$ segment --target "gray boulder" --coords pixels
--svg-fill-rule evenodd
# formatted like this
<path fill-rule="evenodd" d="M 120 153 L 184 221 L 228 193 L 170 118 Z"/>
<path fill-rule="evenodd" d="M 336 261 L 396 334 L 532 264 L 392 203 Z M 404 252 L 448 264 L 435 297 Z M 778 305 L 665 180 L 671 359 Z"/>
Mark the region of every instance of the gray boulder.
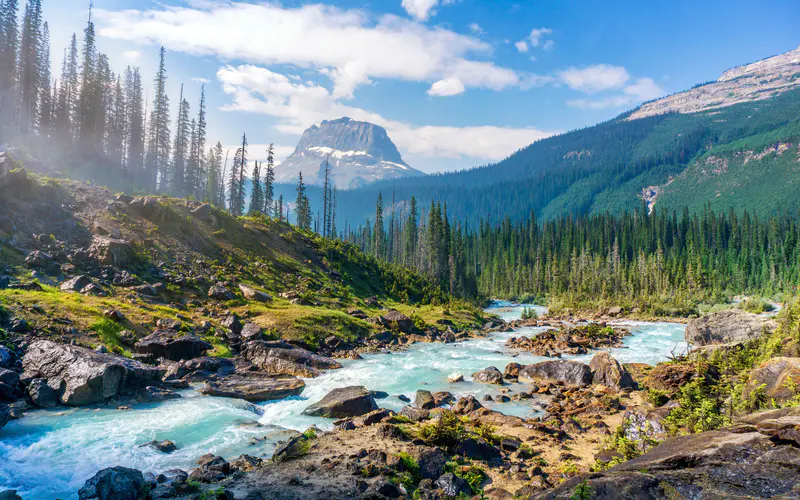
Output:
<path fill-rule="evenodd" d="M 164 329 L 166 330 L 157 330 L 150 335 L 142 339 L 136 343 L 136 349 L 139 354 L 148 354 L 158 358 L 164 358 L 175 361 L 186 360 L 203 356 L 207 351 L 212 349 L 212 345 L 204 341 L 193 335 L 187 334 L 183 334 L 175 330 Z"/>
<path fill-rule="evenodd" d="M 0 368 L 11 368 L 14 361 L 15 355 L 11 350 L 4 346 L 0 344 Z"/>
<path fill-rule="evenodd" d="M 383 317 L 383 321 L 387 328 L 395 329 L 407 334 L 412 332 L 414 327 L 412 319 L 407 316 L 394 309 L 390 309 Z"/>
<path fill-rule="evenodd" d="M 242 328 L 240 334 L 243 342 L 255 341 L 256 340 L 261 340 L 263 336 L 263 329 L 255 323 L 246 323 Z"/>
<path fill-rule="evenodd" d="M 635 388 L 636 385 L 627 369 L 607 352 L 598 352 L 592 359 L 589 365 L 593 375 L 592 384 L 599 384 L 618 389 L 631 388 Z"/>
<path fill-rule="evenodd" d="M 283 375 L 273 376 L 257 372 L 240 372 L 217 380 L 207 381 L 205 386 L 199 391 L 203 394 L 211 396 L 235 398 L 255 402 L 277 400 L 301 394 L 305 388 L 305 383 L 296 377 Z"/>
<path fill-rule="evenodd" d="M 242 354 L 244 358 L 264 372 L 275 375 L 279 374 L 292 375 L 300 377 L 315 377 L 320 374 L 320 370 L 337 369 L 343 367 L 340 363 L 332 359 L 314 354 L 304 349 L 298 348 L 284 342 L 253 341 L 246 344 Z"/>
<path fill-rule="evenodd" d="M 84 275 L 79 275 L 62 283 L 59 287 L 61 291 L 75 292 L 79 292 L 92 283 L 89 277 Z"/>
<path fill-rule="evenodd" d="M 416 393 L 415 402 L 415 406 L 418 408 L 428 410 L 432 409 L 436 407 L 436 403 L 434 398 L 430 391 L 424 390 L 418 390 Z"/>
<path fill-rule="evenodd" d="M 217 284 L 209 288 L 208 293 L 208 297 L 219 300 L 227 301 L 236 299 L 236 295 L 231 291 L 221 284 Z"/>
<path fill-rule="evenodd" d="M 9 407 L 6 405 L 0 404 L 0 430 L 11 420 L 11 415 Z"/>
<path fill-rule="evenodd" d="M 483 370 L 478 372 L 473 373 L 472 376 L 474 381 L 483 383 L 501 385 L 503 384 L 503 374 L 499 370 L 499 369 L 493 366 L 490 366 Z"/>
<path fill-rule="evenodd" d="M 452 473 L 447 473 L 439 477 L 435 484 L 438 488 L 442 490 L 447 497 L 458 497 L 461 495 L 468 497 L 472 495 L 472 490 L 468 482 Z"/>
<path fill-rule="evenodd" d="M 71 406 L 79 406 L 98 403 L 126 392 L 132 391 L 159 381 L 163 372 L 156 368 L 128 359 L 101 353 L 77 346 L 60 344 L 46 340 L 37 340 L 30 345 L 23 359 L 23 380 L 45 379 L 50 387 L 57 387 L 60 403 Z"/>
<path fill-rule="evenodd" d="M 351 386 L 353 387 L 338 388 L 331 391 L 320 401 L 311 405 L 304 410 L 303 414 L 311 416 L 317 416 L 329 418 L 345 418 L 363 415 L 370 412 L 379 409 L 371 392 L 363 386 Z"/>
<path fill-rule="evenodd" d="M 743 342 L 762 335 L 765 331 L 772 332 L 777 326 L 776 322 L 768 318 L 736 309 L 731 309 L 710 314 L 689 321 L 685 333 L 686 341 L 693 346 L 700 346 L 724 344 Z"/>
<path fill-rule="evenodd" d="M 126 240 L 94 235 L 89 250 L 90 257 L 98 261 L 100 264 L 114 266 L 125 266 L 130 260 L 132 253 L 132 245 Z"/>
<path fill-rule="evenodd" d="M 145 498 L 149 487 L 141 471 L 124 467 L 115 467 L 102 470 L 86 482 L 78 493 L 79 500 L 88 500 L 92 499 L 105 500 L 139 500 Z"/>
<path fill-rule="evenodd" d="M 239 288 L 243 295 L 246 299 L 251 300 L 258 302 L 269 302 L 273 300 L 270 295 L 262 291 L 256 289 L 247 285 L 239 284 Z"/>
<path fill-rule="evenodd" d="M 55 388 L 49 385 L 45 379 L 37 378 L 32 380 L 28 386 L 28 393 L 33 403 L 42 408 L 51 408 L 57 406 L 59 403 L 59 395 L 58 388 Z"/>
<path fill-rule="evenodd" d="M 546 382 L 562 382 L 571 385 L 584 386 L 592 384 L 592 372 L 589 366 L 581 362 L 565 360 L 548 360 L 523 367 L 519 372 L 518 378 L 520 382 L 527 383 L 533 383 L 541 381 Z"/>

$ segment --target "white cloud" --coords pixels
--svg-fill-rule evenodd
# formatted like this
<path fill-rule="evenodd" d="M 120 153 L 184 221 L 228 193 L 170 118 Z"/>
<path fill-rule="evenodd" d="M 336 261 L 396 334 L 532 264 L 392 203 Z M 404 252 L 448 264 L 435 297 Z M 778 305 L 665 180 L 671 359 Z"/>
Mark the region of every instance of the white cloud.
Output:
<path fill-rule="evenodd" d="M 433 9 L 439 5 L 446 5 L 454 3 L 455 0 L 402 0 L 402 7 L 413 17 L 419 20 L 424 21 L 437 12 Z"/>
<path fill-rule="evenodd" d="M 97 11 L 99 34 L 105 37 L 144 43 L 163 44 L 170 50 L 196 55 L 212 55 L 224 59 L 267 65 L 281 64 L 312 68 L 326 73 L 334 82 L 336 96 L 350 97 L 357 86 L 379 78 L 392 78 L 410 81 L 433 82 L 449 78 L 458 78 L 465 86 L 498 90 L 518 85 L 519 77 L 515 71 L 481 59 L 492 54 L 491 45 L 476 38 L 438 27 L 432 28 L 395 16 L 385 15 L 375 19 L 359 10 L 347 10 L 316 4 L 289 9 L 276 4 L 253 4 L 238 2 L 212 3 L 202 8 L 166 7 L 153 10 Z"/>
<path fill-rule="evenodd" d="M 457 78 L 449 78 L 435 82 L 428 91 L 428 94 L 432 96 L 451 96 L 460 94 L 464 92 L 465 88 L 462 82 Z"/>
<path fill-rule="evenodd" d="M 525 53 L 529 50 L 527 42 L 524 40 L 522 40 L 515 43 L 515 46 L 520 53 Z"/>
<path fill-rule="evenodd" d="M 483 29 L 478 23 L 470 23 L 472 24 L 468 25 L 468 29 L 473 33 L 477 35 L 486 35 L 487 33 Z"/>
<path fill-rule="evenodd" d="M 208 84 L 209 82 L 210 81 L 206 78 L 200 77 L 193 77 L 192 80 L 193 81 L 202 85 Z"/>
<path fill-rule="evenodd" d="M 550 51 L 554 49 L 556 44 L 556 42 L 552 40 L 549 40 L 545 41 L 542 47 L 542 49 L 546 51 Z"/>
<path fill-rule="evenodd" d="M 622 94 L 618 94 L 596 99 L 580 99 L 567 101 L 567 105 L 581 109 L 601 110 L 603 109 L 627 107 L 632 105 L 637 104 L 663 96 L 666 92 L 651 78 L 637 78 L 633 83 L 625 86 L 622 90 Z"/>
<path fill-rule="evenodd" d="M 544 37 L 548 35 L 552 34 L 552 29 L 548 28 L 541 28 L 537 29 L 533 29 L 529 37 L 530 42 L 533 47 L 538 47 L 542 42 Z"/>
<path fill-rule="evenodd" d="M 624 67 L 601 64 L 581 68 L 571 67 L 565 70 L 561 71 L 558 75 L 561 81 L 571 88 L 589 94 L 591 94 L 603 91 L 622 88 L 630 79 L 630 75 Z"/>
<path fill-rule="evenodd" d="M 130 63 L 134 63 L 139 60 L 141 56 L 141 52 L 140 52 L 136 50 L 132 50 L 124 52 L 123 52 L 122 56 Z"/>
<path fill-rule="evenodd" d="M 222 110 L 248 112 L 265 114 L 279 119 L 277 129 L 284 133 L 298 135 L 312 124 L 328 119 L 344 116 L 377 124 L 387 129 L 391 138 L 405 154 L 429 157 L 445 157 L 454 158 L 473 157 L 492 161 L 501 159 L 517 149 L 552 134 L 532 128 L 518 128 L 487 126 L 470 127 L 416 126 L 403 122 L 388 119 L 376 113 L 343 104 L 327 88 L 311 83 L 297 83 L 292 77 L 276 73 L 266 68 L 248 65 L 222 67 L 217 76 L 224 90 L 234 101 Z"/>

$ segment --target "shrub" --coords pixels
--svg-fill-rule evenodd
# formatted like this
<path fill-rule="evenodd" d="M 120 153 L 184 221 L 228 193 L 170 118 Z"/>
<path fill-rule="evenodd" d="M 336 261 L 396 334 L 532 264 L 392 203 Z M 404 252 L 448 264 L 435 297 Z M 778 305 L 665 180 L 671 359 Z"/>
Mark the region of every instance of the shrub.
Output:
<path fill-rule="evenodd" d="M 430 444 L 447 447 L 456 445 L 466 437 L 466 431 L 463 424 L 456 414 L 449 410 L 444 410 L 436 421 L 430 424 L 423 425 L 420 429 L 420 437 Z"/>

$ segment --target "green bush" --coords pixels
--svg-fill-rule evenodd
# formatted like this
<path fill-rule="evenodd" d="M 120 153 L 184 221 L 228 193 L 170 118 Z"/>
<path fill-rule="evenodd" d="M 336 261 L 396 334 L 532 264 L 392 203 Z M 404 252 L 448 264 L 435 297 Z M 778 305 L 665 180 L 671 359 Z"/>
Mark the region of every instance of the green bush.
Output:
<path fill-rule="evenodd" d="M 420 437 L 432 445 L 450 447 L 458 444 L 466 437 L 467 433 L 464 425 L 455 413 L 449 410 L 444 410 L 436 421 L 430 424 L 423 425 L 419 430 Z"/>

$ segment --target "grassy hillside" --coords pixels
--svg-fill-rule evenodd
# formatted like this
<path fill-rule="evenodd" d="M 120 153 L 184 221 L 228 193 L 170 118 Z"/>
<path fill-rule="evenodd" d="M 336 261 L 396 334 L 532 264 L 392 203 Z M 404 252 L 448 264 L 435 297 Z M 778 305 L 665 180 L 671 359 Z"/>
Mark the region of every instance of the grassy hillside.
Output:
<path fill-rule="evenodd" d="M 37 267 L 34 277 L 43 286 L 0 288 L 0 327 L 16 316 L 26 319 L 35 333 L 94 346 L 101 344 L 124 352 L 120 332 L 130 329 L 137 337 L 150 333 L 160 318 L 178 319 L 188 326 L 206 323 L 216 326 L 230 311 L 264 327 L 275 337 L 303 340 L 313 343 L 333 333 L 348 338 L 368 336 L 379 327 L 345 313 L 350 308 L 360 308 L 373 317 L 381 313 L 371 298 L 376 297 L 382 307 L 395 307 L 423 323 L 445 318 L 460 326 L 481 321 L 480 311 L 469 304 L 452 301 L 442 290 L 414 272 L 380 263 L 348 244 L 325 239 L 267 218 L 235 218 L 224 212 L 193 201 L 163 197 L 135 200 L 80 182 L 40 178 L 18 169 L 0 175 L 0 273 L 21 284 L 32 282 L 32 270 L 24 261 L 31 251 L 42 250 L 55 264 Z M 124 240 L 128 250 L 124 261 L 111 266 L 84 265 L 85 250 L 100 236 Z M 100 295 L 64 292 L 57 287 L 65 278 L 84 273 L 103 290 Z M 132 287 L 111 285 L 125 270 L 133 284 L 159 284 L 156 298 L 133 292 Z M 273 301 L 261 302 L 245 299 L 237 286 L 244 284 L 272 295 Z M 221 281 L 234 294 L 223 300 L 209 300 L 208 288 Z M 116 309 L 126 318 L 122 323 L 107 321 L 105 310 Z M 208 338 L 224 356 L 225 346 L 213 337 L 213 328 Z"/>

